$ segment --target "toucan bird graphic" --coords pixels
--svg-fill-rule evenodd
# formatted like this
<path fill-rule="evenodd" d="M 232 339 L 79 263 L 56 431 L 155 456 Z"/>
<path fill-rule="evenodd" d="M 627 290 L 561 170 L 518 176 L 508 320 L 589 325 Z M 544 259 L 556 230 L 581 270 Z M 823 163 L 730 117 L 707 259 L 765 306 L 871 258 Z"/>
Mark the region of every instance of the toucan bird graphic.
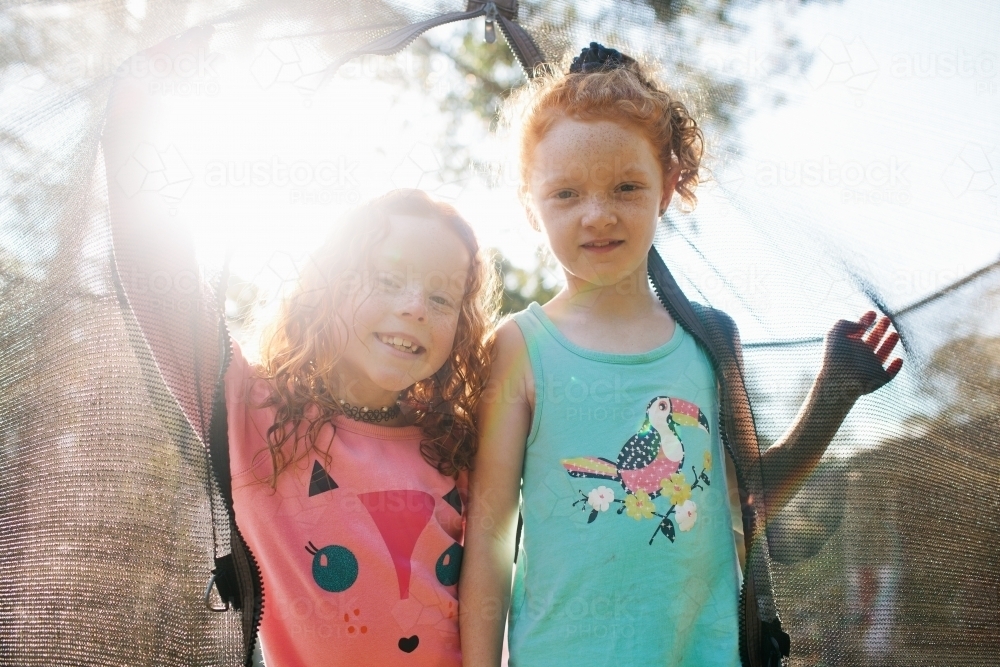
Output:
<path fill-rule="evenodd" d="M 619 482 L 627 493 L 646 492 L 652 499 L 661 493 L 661 481 L 669 478 L 683 467 L 685 453 L 684 446 L 678 433 L 677 426 L 697 426 L 710 433 L 708 421 L 699 407 L 693 403 L 677 398 L 658 396 L 650 401 L 646 410 L 646 417 L 638 432 L 630 437 L 621 449 L 616 462 L 600 457 L 587 456 L 561 460 L 562 464 L 571 476 L 612 480 Z"/>

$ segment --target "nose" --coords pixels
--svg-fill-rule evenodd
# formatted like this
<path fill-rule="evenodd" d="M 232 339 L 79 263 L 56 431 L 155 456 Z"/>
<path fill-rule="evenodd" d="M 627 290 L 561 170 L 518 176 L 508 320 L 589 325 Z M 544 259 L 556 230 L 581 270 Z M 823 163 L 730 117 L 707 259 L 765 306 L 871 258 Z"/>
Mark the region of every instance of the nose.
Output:
<path fill-rule="evenodd" d="M 585 227 L 602 228 L 613 225 L 617 222 L 615 214 L 612 207 L 612 203 L 607 195 L 599 193 L 586 198 L 581 222 Z"/>
<path fill-rule="evenodd" d="M 422 323 L 426 318 L 426 305 L 422 286 L 411 284 L 400 294 L 399 304 L 398 308 L 400 316 L 413 318 Z"/>

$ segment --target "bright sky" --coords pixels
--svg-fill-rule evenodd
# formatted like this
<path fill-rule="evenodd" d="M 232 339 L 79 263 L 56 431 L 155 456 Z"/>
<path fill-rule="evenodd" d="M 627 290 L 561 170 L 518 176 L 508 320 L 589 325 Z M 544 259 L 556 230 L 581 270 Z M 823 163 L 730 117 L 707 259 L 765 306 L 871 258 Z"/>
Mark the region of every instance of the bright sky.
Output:
<path fill-rule="evenodd" d="M 797 322 L 792 317 L 752 318 L 721 279 L 726 279 L 758 313 L 814 304 L 816 290 L 839 297 L 838 308 L 865 308 L 855 286 L 840 279 L 841 267 L 824 265 L 827 247 L 838 248 L 865 273 L 874 276 L 890 307 L 898 308 L 997 258 L 1000 248 L 997 181 L 1000 176 L 1000 62 L 995 45 L 1000 9 L 987 2 L 956 13 L 937 3 L 908 4 L 847 1 L 843 3 L 760 6 L 740 17 L 750 30 L 733 41 L 699 34 L 697 60 L 708 72 L 742 78 L 748 91 L 745 113 L 738 118 L 739 157 L 714 151 L 709 163 L 719 182 L 702 187 L 698 213 L 676 218 L 682 233 L 725 270 L 721 278 L 695 260 L 690 247 L 676 234 L 664 246 L 677 265 L 711 299 L 734 313 L 747 340 L 817 335 L 831 317 L 850 315 L 813 308 L 817 321 Z M 191 184 L 179 205 L 192 213 L 205 248 L 231 243 L 235 273 L 268 284 L 293 258 L 312 248 L 344 208 L 394 187 L 421 187 L 455 204 L 475 225 L 484 245 L 498 247 L 520 265 L 532 264 L 540 238 L 526 226 L 509 175 L 493 190 L 473 175 L 457 183 L 442 183 L 433 141 L 445 130 L 431 96 L 395 93 L 372 77 L 374 68 L 411 68 L 408 54 L 350 64 L 317 91 L 311 73 L 322 67 L 304 43 L 280 40 L 268 50 L 236 56 L 218 36 L 213 46 L 227 56 L 212 66 L 222 74 L 216 96 L 175 98 L 178 151 L 192 172 Z M 773 235 L 797 235 L 804 265 L 818 271 L 788 285 L 787 274 L 769 275 Z M 796 37 L 812 59 L 803 76 L 781 74 L 770 59 L 777 33 Z M 478 160 L 503 163 L 506 149 L 492 136 L 467 132 Z M 705 229 L 726 223 L 752 240 L 738 247 L 724 243 L 731 235 L 698 235 L 690 229 L 693 221 Z M 778 107 L 765 100 L 779 92 L 787 101 Z"/>
<path fill-rule="evenodd" d="M 835 3 L 760 3 L 736 16 L 748 30 L 734 34 L 711 32 L 686 15 L 665 36 L 643 29 L 573 36 L 580 46 L 595 39 L 639 53 L 668 57 L 682 50 L 697 74 L 740 80 L 747 94 L 728 137 L 710 134 L 706 164 L 715 178 L 701 187 L 695 215 L 668 214 L 677 228 L 657 241 L 669 265 L 690 297 L 722 308 L 737 320 L 744 343 L 820 336 L 840 317 L 856 318 L 870 306 L 852 272 L 870 281 L 871 291 L 895 311 L 1000 258 L 1000 6 L 988 0 L 964 2 L 960 9 L 936 1 L 846 0 Z M 247 53 L 220 27 L 211 48 L 222 55 L 191 80 L 189 88 L 155 91 L 172 113 L 155 150 L 166 166 L 143 183 L 176 200 L 178 219 L 191 221 L 206 259 L 219 259 L 228 248 L 233 272 L 270 289 L 295 278 L 295 262 L 317 245 L 343 210 L 395 187 L 419 187 L 456 205 L 475 226 L 484 245 L 498 248 L 518 265 L 533 265 L 541 238 L 525 223 L 510 170 L 493 189 L 471 174 L 454 182 L 442 181 L 435 141 L 446 131 L 432 95 L 400 92 L 375 79 L 377 68 L 414 73 L 409 54 L 350 63 L 321 87 L 316 76 L 327 63 L 304 41 L 278 39 Z M 782 355 L 780 369 L 768 369 L 767 380 L 787 394 L 798 378 L 816 373 L 820 348 L 816 344 Z M 481 163 L 509 164 L 507 145 L 469 123 L 457 136 Z M 912 355 L 925 355 L 952 330 L 938 319 L 934 331 L 922 330 Z M 913 387 L 914 358 L 901 375 L 873 401 Z M 798 40 L 802 66 L 780 61 L 785 39 Z M 964 326 L 988 319 L 973 305 L 953 317 Z M 33 93 L 30 76 L 3 94 Z M 770 351 L 752 352 L 756 367 L 767 369 Z M 613 11 L 639 11 L 640 4 L 603 4 Z M 60 137 L 30 136 L 39 147 L 58 142 Z M 451 80 L 435 73 L 427 83 L 439 89 Z M 601 22 L 603 31 L 616 31 L 614 16 Z M 444 40 L 454 27 L 442 27 L 434 36 Z"/>
<path fill-rule="evenodd" d="M 177 146 L 194 177 L 179 206 L 191 212 L 205 249 L 232 243 L 232 269 L 236 274 L 269 283 L 271 276 L 259 273 L 264 265 L 287 264 L 289 258 L 311 250 L 343 210 L 396 187 L 419 187 L 457 206 L 475 226 L 483 245 L 499 248 L 521 264 L 532 264 L 539 238 L 525 224 L 511 186 L 489 190 L 473 173 L 454 182 L 444 182 L 435 141 L 445 131 L 436 103 L 430 96 L 402 92 L 374 79 L 374 69 L 412 67 L 407 53 L 393 58 L 370 58 L 343 67 L 336 77 L 315 91 L 297 89 L 295 58 L 308 59 L 300 44 L 280 41 L 271 51 L 251 56 L 249 63 L 231 58 L 216 67 L 223 73 L 219 94 L 207 100 L 180 100 L 168 134 L 183 137 L 184 146 Z M 495 153 L 487 136 L 470 135 L 468 140 L 486 160 Z"/>

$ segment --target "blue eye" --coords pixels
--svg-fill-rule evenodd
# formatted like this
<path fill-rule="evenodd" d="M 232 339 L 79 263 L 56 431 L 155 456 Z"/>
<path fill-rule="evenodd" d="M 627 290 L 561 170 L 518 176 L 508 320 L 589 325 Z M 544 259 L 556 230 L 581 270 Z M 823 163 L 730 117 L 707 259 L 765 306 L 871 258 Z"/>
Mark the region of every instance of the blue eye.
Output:
<path fill-rule="evenodd" d="M 353 553 L 345 547 L 338 545 L 330 545 L 318 550 L 313 543 L 309 541 L 306 551 L 313 555 L 312 574 L 315 581 L 322 589 L 331 592 L 341 592 L 351 587 L 356 581 L 359 569 L 357 560 Z"/>
<path fill-rule="evenodd" d="M 391 275 L 381 274 L 378 279 L 379 285 L 385 288 L 392 289 L 398 289 L 403 285 Z"/>
<path fill-rule="evenodd" d="M 573 196 L 573 192 L 568 190 L 559 191 L 555 196 L 559 199 L 567 199 Z"/>
<path fill-rule="evenodd" d="M 440 583 L 445 586 L 450 586 L 458 583 L 463 555 L 463 548 L 460 544 L 456 543 L 444 551 L 437 561 L 436 566 L 436 575 Z"/>
<path fill-rule="evenodd" d="M 432 296 L 431 301 L 438 305 L 443 306 L 452 306 L 451 301 L 447 297 L 439 296 Z"/>

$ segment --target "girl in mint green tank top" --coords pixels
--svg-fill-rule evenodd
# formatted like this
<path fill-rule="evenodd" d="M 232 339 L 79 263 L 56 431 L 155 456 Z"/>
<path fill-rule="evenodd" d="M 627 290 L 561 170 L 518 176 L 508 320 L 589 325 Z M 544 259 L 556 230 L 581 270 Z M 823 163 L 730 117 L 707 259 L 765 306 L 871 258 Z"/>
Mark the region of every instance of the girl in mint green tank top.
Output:
<path fill-rule="evenodd" d="M 470 488 L 465 547 L 459 590 L 463 666 L 497 667 L 504 652 L 504 620 L 509 617 L 509 662 L 514 667 L 623 667 L 775 665 L 789 654 L 789 636 L 782 630 L 771 586 L 765 540 L 755 539 L 757 508 L 776 512 L 818 460 L 856 398 L 888 382 L 900 369 L 901 359 L 882 368 L 898 338 L 884 317 L 863 340 L 876 318 L 872 310 L 857 321 L 839 320 L 827 336 L 822 368 L 794 424 L 765 454 L 760 455 L 742 382 L 739 337 L 727 315 L 687 301 L 652 248 L 654 233 L 675 192 L 690 209 L 694 204 L 703 135 L 683 105 L 663 89 L 628 56 L 593 43 L 574 60 L 569 73 L 540 74 L 512 99 L 507 117 L 520 127 L 521 189 L 529 222 L 542 231 L 566 278 L 566 287 L 544 307 L 534 304 L 499 327 L 491 376 L 478 416 L 479 442 Z M 741 572 L 727 494 L 728 483 L 737 481 L 747 545 L 746 568 Z M 671 287 L 662 300 L 652 290 L 648 276 Z M 739 479 L 728 479 L 724 462 L 728 453 Z M 514 545 L 519 511 L 523 518 L 523 540 Z"/>
<path fill-rule="evenodd" d="M 739 571 L 731 524 L 718 431 L 717 391 L 710 361 L 680 325 L 667 343 L 641 354 L 615 354 L 591 351 L 576 345 L 563 336 L 538 305 L 534 304 L 514 318 L 525 340 L 535 385 L 535 407 L 525 453 L 523 480 L 524 544 L 517 564 L 510 616 L 510 651 L 516 665 L 618 665 L 627 656 L 626 664 L 661 665 L 737 665 Z"/>

